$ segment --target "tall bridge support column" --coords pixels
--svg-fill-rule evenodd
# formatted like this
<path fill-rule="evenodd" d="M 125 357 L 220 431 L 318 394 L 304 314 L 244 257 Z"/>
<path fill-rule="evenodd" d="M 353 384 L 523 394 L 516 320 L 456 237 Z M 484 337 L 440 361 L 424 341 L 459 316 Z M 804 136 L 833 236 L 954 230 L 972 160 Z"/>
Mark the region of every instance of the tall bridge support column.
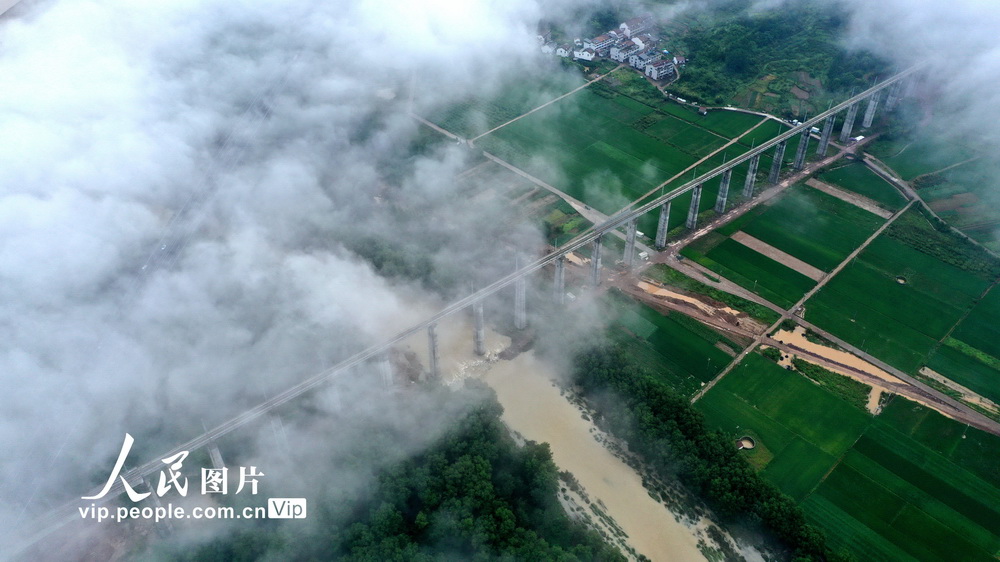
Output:
<path fill-rule="evenodd" d="M 721 215 L 725 212 L 731 179 L 732 173 L 732 168 L 725 171 L 721 177 L 719 191 L 714 209 L 716 213 Z"/>
<path fill-rule="evenodd" d="M 591 286 L 597 288 L 600 283 L 602 241 L 603 233 L 594 239 L 591 261 Z"/>
<path fill-rule="evenodd" d="M 379 354 L 378 360 L 378 364 L 377 364 L 382 386 L 387 389 L 393 386 L 393 372 L 388 352 L 384 352 Z"/>
<path fill-rule="evenodd" d="M 209 444 L 208 449 L 210 460 L 214 468 L 218 470 L 225 468 L 225 464 L 220 450 L 214 441 Z"/>
<path fill-rule="evenodd" d="M 882 90 L 876 92 L 870 96 L 868 102 L 862 123 L 863 128 L 868 128 L 872 126 L 873 120 L 882 95 Z"/>
<path fill-rule="evenodd" d="M 523 276 L 515 281 L 515 328 L 519 330 L 525 329 L 527 325 L 526 310 L 526 281 Z"/>
<path fill-rule="evenodd" d="M 893 85 L 889 87 L 885 106 L 887 110 L 893 110 L 900 100 L 900 94 L 902 85 L 900 81 L 896 81 Z"/>
<path fill-rule="evenodd" d="M 637 227 L 637 219 L 631 219 L 626 226 L 626 242 L 624 252 L 623 260 L 627 268 L 631 268 L 634 264 L 636 235 Z"/>
<path fill-rule="evenodd" d="M 773 156 L 773 160 L 768 179 L 769 183 L 774 184 L 778 183 L 781 169 L 783 164 L 783 160 L 787 144 L 787 141 L 781 141 L 776 147 Z"/>
<path fill-rule="evenodd" d="M 811 137 L 811 131 L 808 129 L 804 129 L 799 139 L 799 143 L 794 162 L 793 167 L 796 170 L 802 170 L 804 166 L 806 154 Z"/>
<path fill-rule="evenodd" d="M 691 230 L 695 229 L 697 225 L 697 219 L 699 211 L 701 195 L 703 186 L 699 183 L 692 191 L 692 196 L 686 223 L 686 227 Z"/>
<path fill-rule="evenodd" d="M 428 376 L 430 380 L 438 380 L 440 377 L 438 351 L 438 337 L 436 331 L 436 324 L 430 324 L 427 329 L 428 336 L 429 366 Z"/>
<path fill-rule="evenodd" d="M 474 354 L 481 356 L 486 355 L 485 342 L 485 332 L 484 305 L 482 299 L 472 304 L 474 320 Z"/>
<path fill-rule="evenodd" d="M 672 201 L 667 201 L 661 205 L 655 242 L 655 246 L 658 251 L 663 251 L 666 247 L 666 240 L 668 229 L 669 217 L 671 210 L 671 205 Z"/>
<path fill-rule="evenodd" d="M 839 138 L 840 143 L 846 143 L 850 137 L 852 132 L 854 123 L 859 107 L 859 103 L 853 103 L 848 109 L 842 129 Z"/>
<path fill-rule="evenodd" d="M 827 152 L 835 122 L 836 115 L 831 115 L 826 118 L 817 150 L 817 154 L 821 157 L 825 157 Z"/>
<path fill-rule="evenodd" d="M 756 177 L 759 166 L 760 157 L 759 153 L 751 158 L 748 169 L 743 191 L 744 198 L 748 199 L 752 198 L 754 191 L 756 181 Z"/>
<path fill-rule="evenodd" d="M 553 289 L 555 302 L 559 305 L 564 304 L 565 292 L 565 256 L 560 255 L 555 262 L 554 284 Z"/>

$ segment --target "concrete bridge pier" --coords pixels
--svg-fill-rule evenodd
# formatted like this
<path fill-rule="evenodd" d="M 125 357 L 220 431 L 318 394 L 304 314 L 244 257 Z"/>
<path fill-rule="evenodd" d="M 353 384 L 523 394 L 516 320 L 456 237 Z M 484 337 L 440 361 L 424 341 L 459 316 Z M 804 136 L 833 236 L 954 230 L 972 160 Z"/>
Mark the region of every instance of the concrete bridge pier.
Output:
<path fill-rule="evenodd" d="M 484 306 L 481 299 L 472 304 L 474 320 L 474 354 L 481 356 L 486 355 L 485 342 L 485 333 Z"/>
<path fill-rule="evenodd" d="M 393 387 L 393 372 L 388 351 L 379 354 L 378 361 L 378 369 L 381 381 L 383 387 L 387 389 Z"/>
<path fill-rule="evenodd" d="M 900 100 L 900 94 L 902 86 L 901 82 L 897 80 L 893 85 L 889 87 L 885 106 L 887 110 L 893 110 Z"/>
<path fill-rule="evenodd" d="M 220 450 L 214 441 L 209 444 L 208 449 L 210 460 L 212 464 L 213 468 L 221 470 L 221 469 L 226 467 Z"/>
<path fill-rule="evenodd" d="M 809 129 L 805 129 L 802 133 L 799 140 L 799 144 L 794 161 L 793 168 L 798 171 L 803 169 L 805 163 L 805 159 L 808 147 L 811 137 L 811 132 Z"/>
<path fill-rule="evenodd" d="M 697 219 L 699 211 L 701 197 L 703 185 L 699 183 L 692 191 L 692 196 L 686 223 L 686 227 L 691 230 L 695 229 L 697 225 Z"/>
<path fill-rule="evenodd" d="M 835 122 L 836 115 L 831 115 L 826 118 L 817 150 L 817 154 L 821 157 L 825 157 L 827 152 Z"/>
<path fill-rule="evenodd" d="M 848 109 L 842 129 L 839 138 L 839 140 L 842 144 L 847 142 L 851 135 L 856 117 L 859 109 L 859 103 L 853 103 Z"/>
<path fill-rule="evenodd" d="M 778 181 L 783 163 L 784 156 L 787 145 L 787 141 L 781 141 L 776 147 L 773 156 L 773 160 L 768 179 L 769 183 L 774 184 L 778 183 Z"/>
<path fill-rule="evenodd" d="M 655 246 L 658 251 L 663 251 L 666 247 L 666 240 L 668 229 L 669 217 L 671 210 L 671 201 L 667 201 L 661 205 L 655 242 Z"/>
<path fill-rule="evenodd" d="M 515 317 L 514 321 L 516 329 L 521 330 L 527 327 L 526 308 L 526 281 L 523 276 L 515 281 Z"/>
<path fill-rule="evenodd" d="M 591 286 L 596 288 L 600 285 L 601 257 L 602 243 L 603 233 L 594 239 L 591 261 Z"/>
<path fill-rule="evenodd" d="M 637 230 L 637 219 L 631 219 L 626 226 L 626 241 L 623 259 L 626 267 L 630 269 L 634 265 L 636 236 Z"/>
<path fill-rule="evenodd" d="M 862 123 L 863 128 L 868 128 L 872 126 L 873 120 L 882 95 L 882 90 L 876 92 L 870 96 L 868 102 Z"/>
<path fill-rule="evenodd" d="M 725 212 L 732 174 L 732 168 L 725 171 L 721 177 L 719 191 L 714 209 L 716 213 L 721 215 Z"/>
<path fill-rule="evenodd" d="M 553 290 L 555 302 L 559 305 L 563 305 L 565 296 L 565 256 L 560 255 L 555 262 L 555 269 Z"/>
<path fill-rule="evenodd" d="M 436 324 L 432 324 L 427 327 L 428 341 L 429 370 L 428 375 L 429 380 L 438 380 L 440 376 L 438 350 L 438 336 L 436 330 Z"/>
<path fill-rule="evenodd" d="M 753 195 L 756 181 L 756 177 L 759 166 L 760 154 L 757 154 L 750 159 L 748 169 L 743 191 L 743 195 L 745 199 L 750 199 Z"/>

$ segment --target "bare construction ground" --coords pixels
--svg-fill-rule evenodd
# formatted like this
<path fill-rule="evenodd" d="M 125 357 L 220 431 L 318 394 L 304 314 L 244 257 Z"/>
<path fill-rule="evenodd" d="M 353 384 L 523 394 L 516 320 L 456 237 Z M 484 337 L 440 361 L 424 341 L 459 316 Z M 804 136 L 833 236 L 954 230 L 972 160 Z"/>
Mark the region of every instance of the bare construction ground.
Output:
<path fill-rule="evenodd" d="M 879 216 L 884 219 L 888 219 L 892 216 L 892 212 L 882 208 L 874 201 L 859 194 L 847 191 L 813 178 L 806 181 L 806 185 L 835 197 Z"/>
<path fill-rule="evenodd" d="M 739 231 L 730 236 L 731 239 L 772 259 L 816 281 L 821 279 L 827 273 L 760 240 L 741 231 Z"/>

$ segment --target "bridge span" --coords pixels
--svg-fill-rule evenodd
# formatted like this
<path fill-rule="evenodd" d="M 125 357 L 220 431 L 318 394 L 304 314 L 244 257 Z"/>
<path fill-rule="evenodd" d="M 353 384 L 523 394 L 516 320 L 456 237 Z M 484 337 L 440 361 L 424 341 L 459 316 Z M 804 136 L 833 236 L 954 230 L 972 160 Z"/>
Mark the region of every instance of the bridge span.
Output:
<path fill-rule="evenodd" d="M 484 352 L 479 340 L 483 327 L 482 301 L 510 285 L 516 285 L 515 304 L 516 329 L 526 328 L 524 284 L 526 278 L 551 264 L 555 264 L 554 297 L 560 304 L 563 300 L 565 255 L 591 244 L 597 252 L 591 263 L 591 284 L 599 284 L 601 265 L 599 255 L 603 236 L 616 229 L 624 227 L 626 231 L 625 263 L 631 265 L 635 256 L 636 222 L 642 215 L 659 208 L 660 215 L 656 237 L 657 250 L 665 248 L 671 202 L 685 193 L 694 192 L 685 225 L 690 229 L 696 228 L 702 186 L 708 181 L 721 177 L 720 191 L 714 208 L 722 213 L 725 209 L 732 169 L 749 160 L 749 172 L 742 192 L 748 198 L 753 196 L 760 156 L 773 148 L 775 152 L 768 182 L 777 183 L 783 164 L 783 157 L 788 140 L 801 136 L 793 167 L 800 170 L 804 163 L 812 128 L 823 122 L 817 154 L 826 155 L 837 116 L 842 111 L 848 111 L 839 136 L 844 140 L 850 136 L 861 102 L 868 101 L 863 126 L 871 125 L 883 93 L 887 94 L 883 107 L 890 110 L 899 101 L 904 81 L 920 71 L 924 65 L 916 65 L 893 76 L 811 118 L 671 191 L 645 202 L 634 202 L 550 253 L 527 264 L 520 264 L 508 275 L 447 306 L 424 321 L 405 330 L 378 344 L 363 350 L 335 365 L 291 387 L 277 395 L 137 467 L 122 475 L 134 489 L 164 467 L 160 459 L 169 458 L 182 451 L 191 451 L 211 445 L 222 437 L 262 417 L 276 408 L 321 386 L 334 377 L 368 362 L 386 380 L 387 355 L 390 349 L 416 333 L 427 331 L 432 377 L 436 368 L 436 326 L 441 320 L 472 307 L 475 319 L 475 332 L 472 339 L 478 354 Z M 24 540 L 15 553 L 24 550 L 65 523 L 76 519 L 79 503 L 74 501 L 50 512 L 30 524 L 31 529 L 21 533 Z M 124 489 L 120 478 L 100 501 L 109 501 L 122 493 Z M 98 496 L 102 488 L 97 488 L 87 495 Z"/>

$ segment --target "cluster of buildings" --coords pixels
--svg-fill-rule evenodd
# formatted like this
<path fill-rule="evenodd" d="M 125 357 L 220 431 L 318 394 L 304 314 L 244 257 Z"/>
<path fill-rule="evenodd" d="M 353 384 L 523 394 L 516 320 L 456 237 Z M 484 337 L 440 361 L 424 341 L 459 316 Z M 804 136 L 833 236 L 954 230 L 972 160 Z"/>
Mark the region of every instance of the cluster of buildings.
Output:
<path fill-rule="evenodd" d="M 544 36 L 539 37 L 542 52 L 563 57 L 572 57 L 576 60 L 592 61 L 596 58 L 606 58 L 630 65 L 654 80 L 670 79 L 676 76 L 676 67 L 687 63 L 681 56 L 666 57 L 667 51 L 659 51 L 656 39 L 648 33 L 653 27 L 654 22 L 650 16 L 633 18 L 621 23 L 617 29 L 610 30 L 596 37 L 583 40 L 578 39 L 572 44 L 558 44 L 545 40 Z"/>

